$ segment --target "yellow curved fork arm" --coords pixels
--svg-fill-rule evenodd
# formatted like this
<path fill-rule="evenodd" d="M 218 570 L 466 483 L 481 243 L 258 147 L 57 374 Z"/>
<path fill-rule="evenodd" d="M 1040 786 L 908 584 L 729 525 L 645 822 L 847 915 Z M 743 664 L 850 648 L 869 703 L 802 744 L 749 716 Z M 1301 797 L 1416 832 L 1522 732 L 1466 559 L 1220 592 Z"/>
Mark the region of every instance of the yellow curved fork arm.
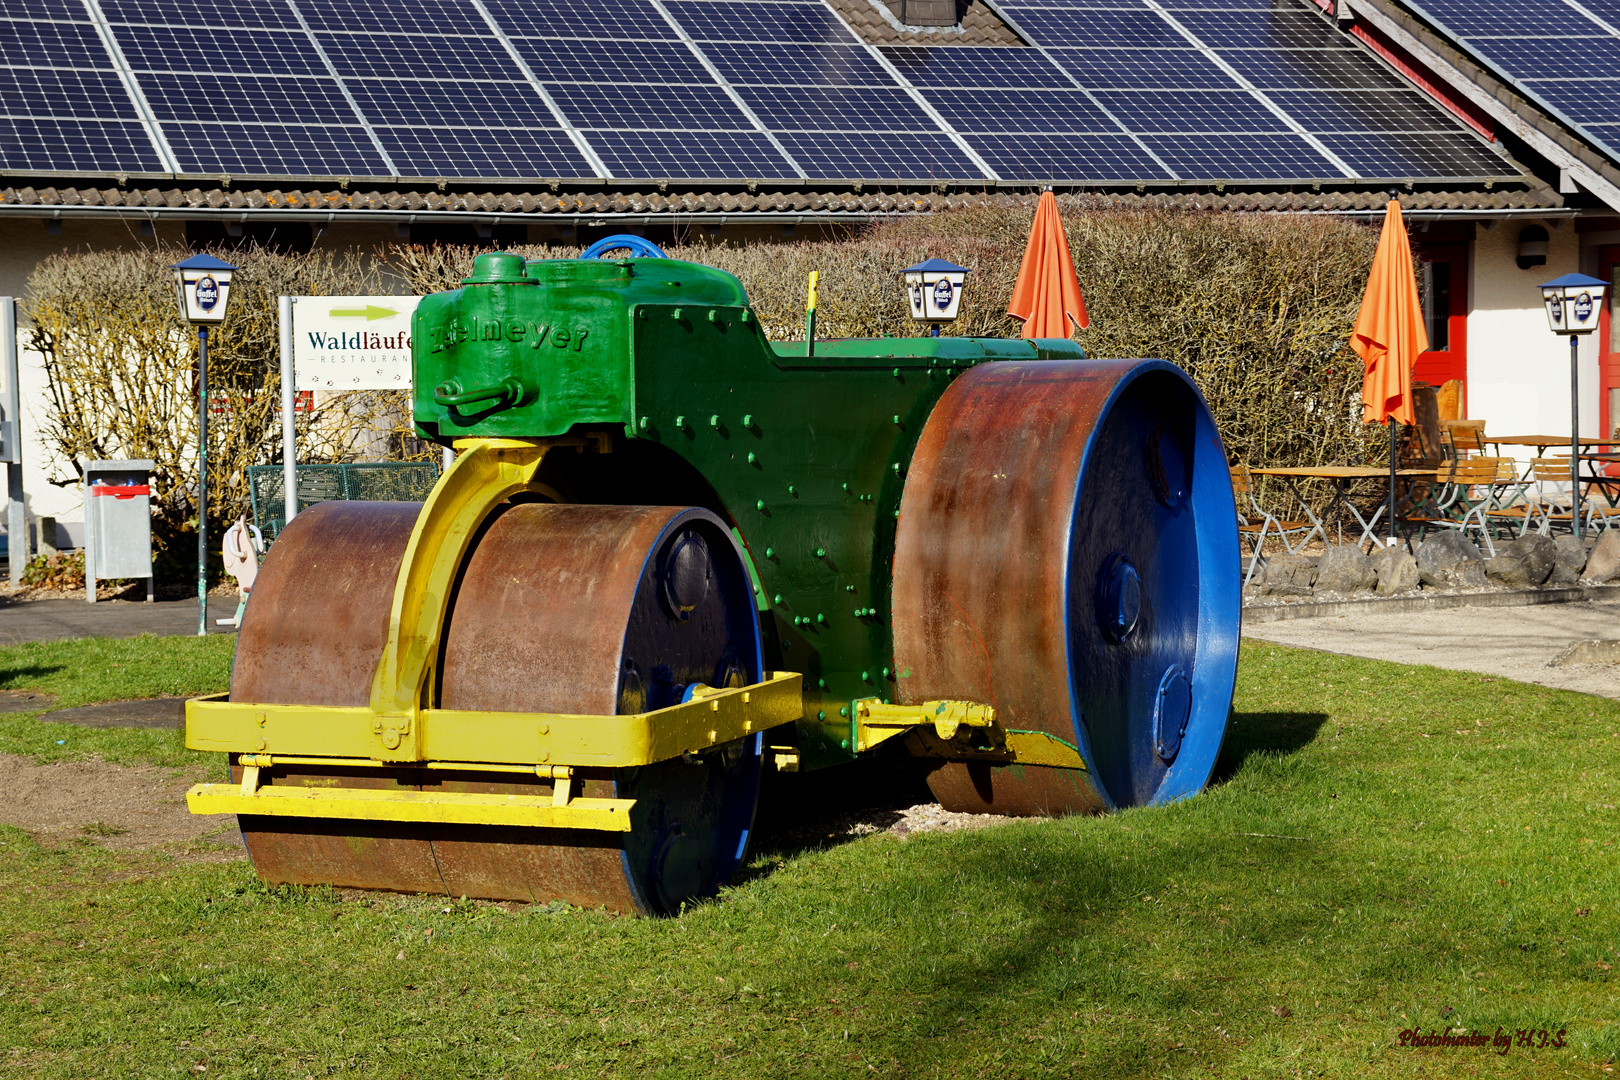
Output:
<path fill-rule="evenodd" d="M 551 440 L 481 439 L 458 443 L 458 457 L 433 490 L 420 513 L 401 564 L 391 610 L 387 642 L 373 680 L 370 699 L 374 735 L 373 758 L 388 761 L 422 761 L 422 726 L 419 716 L 428 679 L 437 656 L 450 590 L 476 530 L 495 507 L 515 493 L 536 489 L 535 475 L 552 444 Z"/>

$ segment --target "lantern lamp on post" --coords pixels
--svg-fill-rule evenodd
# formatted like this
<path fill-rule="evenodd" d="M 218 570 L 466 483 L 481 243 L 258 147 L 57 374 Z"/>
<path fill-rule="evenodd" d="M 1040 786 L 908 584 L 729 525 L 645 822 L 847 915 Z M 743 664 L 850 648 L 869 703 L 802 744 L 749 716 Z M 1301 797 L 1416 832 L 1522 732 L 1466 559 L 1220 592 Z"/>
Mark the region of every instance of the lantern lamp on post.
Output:
<path fill-rule="evenodd" d="M 1551 332 L 1568 335 L 1570 344 L 1571 398 L 1571 466 L 1572 530 L 1577 539 L 1583 535 L 1580 514 L 1579 465 L 1580 454 L 1578 408 L 1578 339 L 1597 329 L 1608 282 L 1574 272 L 1540 285 Z"/>
<path fill-rule="evenodd" d="M 182 314 L 189 323 L 197 328 L 199 347 L 198 382 L 199 406 L 198 493 L 197 504 L 199 637 L 207 632 L 207 436 L 208 404 L 207 361 L 207 340 L 209 327 L 222 323 L 226 315 L 234 266 L 208 254 L 198 254 L 172 266 Z"/>
<path fill-rule="evenodd" d="M 939 336 L 940 324 L 953 321 L 958 317 L 966 276 L 970 270 L 939 258 L 933 258 L 907 268 L 902 272 L 909 303 L 911 317 L 917 321 L 932 324 L 932 336 Z"/>

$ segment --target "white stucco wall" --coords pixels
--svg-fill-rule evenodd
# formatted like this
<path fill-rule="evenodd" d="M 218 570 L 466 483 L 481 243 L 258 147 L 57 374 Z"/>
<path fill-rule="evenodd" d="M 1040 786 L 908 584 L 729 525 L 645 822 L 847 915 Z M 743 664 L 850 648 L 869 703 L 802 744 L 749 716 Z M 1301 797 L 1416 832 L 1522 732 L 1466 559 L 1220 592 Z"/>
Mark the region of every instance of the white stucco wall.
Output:
<path fill-rule="evenodd" d="M 1507 221 L 1490 230 L 1478 229 L 1474 246 L 1471 289 L 1472 308 L 1468 317 L 1468 409 L 1470 417 L 1485 420 L 1487 434 L 1568 434 L 1571 426 L 1568 338 L 1550 333 L 1537 286 L 1558 276 L 1579 271 L 1579 238 L 1569 221 L 1554 229 L 1551 222 Z M 1581 340 L 1579 369 L 1581 435 L 1597 435 L 1599 391 L 1596 340 L 1590 336 Z M 1545 224 L 1550 237 L 1547 265 L 1520 270 L 1515 262 L 1520 230 L 1531 224 Z"/>

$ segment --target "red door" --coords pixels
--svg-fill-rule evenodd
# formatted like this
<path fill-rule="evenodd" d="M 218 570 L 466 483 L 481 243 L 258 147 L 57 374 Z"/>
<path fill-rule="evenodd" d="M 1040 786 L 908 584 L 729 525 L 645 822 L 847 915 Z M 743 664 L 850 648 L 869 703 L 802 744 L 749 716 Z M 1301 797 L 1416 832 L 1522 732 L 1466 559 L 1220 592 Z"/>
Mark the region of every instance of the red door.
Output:
<path fill-rule="evenodd" d="M 1602 432 L 1610 438 L 1620 439 L 1620 321 L 1614 318 L 1617 307 L 1614 297 L 1614 289 L 1612 285 L 1607 292 L 1609 298 L 1600 316 L 1599 331 L 1599 380 L 1600 388 L 1599 407 Z M 1620 244 L 1601 247 L 1599 254 L 1599 277 L 1613 283 L 1620 268 Z"/>
<path fill-rule="evenodd" d="M 1430 348 L 1419 355 L 1413 370 L 1413 381 L 1423 381 L 1438 387 L 1453 379 L 1462 380 L 1461 415 L 1467 418 L 1467 292 L 1468 246 L 1463 243 L 1419 243 L 1416 250 L 1420 273 L 1419 290 Z"/>

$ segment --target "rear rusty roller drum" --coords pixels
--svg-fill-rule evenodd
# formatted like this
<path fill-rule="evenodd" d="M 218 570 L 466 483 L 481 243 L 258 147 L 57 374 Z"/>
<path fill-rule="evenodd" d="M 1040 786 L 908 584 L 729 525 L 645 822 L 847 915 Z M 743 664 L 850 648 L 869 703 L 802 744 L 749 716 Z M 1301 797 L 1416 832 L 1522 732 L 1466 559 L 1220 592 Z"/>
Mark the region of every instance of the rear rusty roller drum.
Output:
<path fill-rule="evenodd" d="M 714 515 L 696 509 L 519 503 L 500 506 L 481 531 L 456 583 L 442 640 L 437 705 L 452 710 L 602 714 L 644 712 L 680 702 L 698 685 L 744 686 L 761 678 L 759 628 L 749 580 L 734 539 Z M 555 899 L 627 912 L 667 913 L 722 886 L 743 859 L 758 794 L 762 738 L 757 734 L 709 753 L 634 769 L 579 771 L 585 796 L 635 799 L 629 834 L 533 828 L 375 823 L 332 818 L 241 818 L 250 854 L 265 880 L 536 901 Z M 233 671 L 232 699 L 268 703 L 365 705 L 386 632 L 395 579 L 417 504 L 326 503 L 296 517 L 267 557 L 247 613 Z M 393 785 L 454 791 L 536 795 L 550 792 L 551 780 L 411 767 L 338 769 L 277 765 L 272 782 L 351 787 Z"/>
<path fill-rule="evenodd" d="M 1239 605 L 1238 550 L 1229 473 L 1216 428 L 1201 395 L 1183 372 L 1162 360 L 1074 361 L 982 364 L 957 379 L 930 413 L 906 480 L 896 538 L 893 616 L 899 692 L 904 703 L 956 698 L 990 703 L 1007 729 L 1045 732 L 1077 746 L 1088 770 L 953 762 L 935 767 L 929 785 L 947 809 L 1019 815 L 1073 813 L 1161 803 L 1197 793 L 1209 779 L 1224 735 L 1235 678 Z"/>

